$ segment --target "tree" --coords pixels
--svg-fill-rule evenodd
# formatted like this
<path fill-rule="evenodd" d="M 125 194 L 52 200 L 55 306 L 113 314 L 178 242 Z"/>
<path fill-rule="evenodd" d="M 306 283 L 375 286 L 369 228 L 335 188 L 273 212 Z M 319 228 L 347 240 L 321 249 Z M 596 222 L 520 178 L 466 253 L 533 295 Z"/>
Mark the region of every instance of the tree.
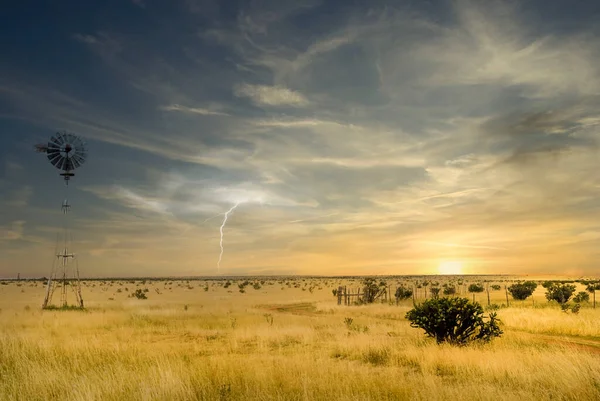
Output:
<path fill-rule="evenodd" d="M 432 298 L 436 299 L 439 298 L 440 288 L 438 287 L 430 287 L 430 292 L 432 296 Z"/>
<path fill-rule="evenodd" d="M 497 291 L 501 289 L 501 286 L 497 284 L 493 284 L 495 285 L 491 285 L 492 290 L 493 290 Z"/>
<path fill-rule="evenodd" d="M 401 285 L 396 290 L 395 294 L 396 302 L 399 302 L 400 300 L 404 300 L 412 297 L 413 293 L 414 292 L 410 289 Z"/>
<path fill-rule="evenodd" d="M 386 281 L 381 281 L 378 285 L 374 278 L 365 278 L 362 283 L 363 285 L 363 292 L 362 303 L 373 303 L 380 294 L 382 290 L 386 287 Z"/>
<path fill-rule="evenodd" d="M 496 318 L 496 313 L 491 313 L 487 322 L 483 318 L 483 307 L 478 303 L 472 303 L 466 298 L 453 297 L 426 300 L 422 304 L 417 306 L 406 314 L 406 318 L 411 322 L 411 327 L 424 329 L 427 335 L 436 339 L 437 344 L 445 342 L 455 345 L 464 345 L 473 341 L 488 341 L 503 334 L 499 326 L 500 321 Z"/>
<path fill-rule="evenodd" d="M 514 299 L 519 300 L 524 300 L 533 294 L 538 285 L 533 281 L 527 281 L 522 283 L 516 283 L 508 287 L 508 291 Z"/>
<path fill-rule="evenodd" d="M 548 301 L 556 301 L 560 304 L 566 304 L 576 290 L 576 286 L 571 284 L 565 284 L 553 283 L 552 285 L 547 287 L 546 297 Z"/>
<path fill-rule="evenodd" d="M 593 297 L 593 306 L 595 309 L 596 301 L 595 292 L 596 290 L 600 290 L 600 282 L 588 282 L 586 287 L 586 291 L 592 293 Z"/>
<path fill-rule="evenodd" d="M 484 291 L 484 286 L 481 284 L 470 284 L 467 290 L 473 294 L 473 302 L 475 302 L 475 293 L 480 293 Z"/>

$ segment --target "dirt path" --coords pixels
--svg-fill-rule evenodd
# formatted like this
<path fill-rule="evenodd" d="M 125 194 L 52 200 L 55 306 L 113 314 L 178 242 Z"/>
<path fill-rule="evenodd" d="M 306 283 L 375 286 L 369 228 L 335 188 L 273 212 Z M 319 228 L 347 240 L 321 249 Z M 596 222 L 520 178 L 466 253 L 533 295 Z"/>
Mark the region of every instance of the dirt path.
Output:
<path fill-rule="evenodd" d="M 277 312 L 297 314 L 304 315 L 316 315 L 316 307 L 314 303 L 306 302 L 301 303 L 283 304 L 277 304 L 257 305 L 257 308 L 264 309 L 271 311 Z"/>
<path fill-rule="evenodd" d="M 522 335 L 542 341 L 549 344 L 557 344 L 589 352 L 600 357 L 600 339 L 589 339 L 576 336 L 563 335 L 559 334 L 554 334 L 532 333 L 527 331 L 515 329 L 508 329 L 517 332 Z"/>

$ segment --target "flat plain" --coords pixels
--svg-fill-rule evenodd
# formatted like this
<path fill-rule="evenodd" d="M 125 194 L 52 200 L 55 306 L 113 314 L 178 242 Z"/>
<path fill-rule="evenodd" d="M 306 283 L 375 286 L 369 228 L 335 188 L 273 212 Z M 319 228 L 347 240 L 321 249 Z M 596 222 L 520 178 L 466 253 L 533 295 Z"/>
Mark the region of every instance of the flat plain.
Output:
<path fill-rule="evenodd" d="M 507 308 L 504 286 L 517 278 L 485 277 L 503 288 L 490 293 L 490 302 L 501 307 L 497 310 L 504 334 L 490 343 L 460 347 L 440 345 L 409 324 L 404 315 L 413 307 L 413 300 L 349 306 L 339 305 L 332 291 L 342 285 L 356 289 L 360 287 L 361 278 L 246 277 L 197 280 L 164 279 L 92 280 L 82 282 L 85 311 L 40 310 L 45 288 L 43 281 L 0 281 L 0 400 L 404 400 L 551 400 L 600 400 L 600 310 L 585 302 L 578 314 L 562 312 L 558 305 L 547 302 L 541 285 L 526 301 L 512 301 Z M 392 288 L 400 283 L 414 284 L 415 278 L 382 277 Z M 487 293 L 475 294 L 475 300 L 487 307 Z M 148 299 L 138 299 L 130 295 L 138 288 Z M 442 283 L 451 279 L 439 276 L 426 278 Z M 465 283 L 482 281 L 476 277 L 464 277 Z M 241 293 L 239 285 L 248 280 Z"/>

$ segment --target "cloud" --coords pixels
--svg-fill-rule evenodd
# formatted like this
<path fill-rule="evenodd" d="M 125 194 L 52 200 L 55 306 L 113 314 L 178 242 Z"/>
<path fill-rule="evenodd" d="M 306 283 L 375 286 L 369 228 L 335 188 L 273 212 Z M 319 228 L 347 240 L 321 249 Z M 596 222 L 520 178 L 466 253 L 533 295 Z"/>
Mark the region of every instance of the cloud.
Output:
<path fill-rule="evenodd" d="M 222 112 L 211 110 L 204 108 L 189 107 L 183 106 L 176 104 L 165 106 L 161 106 L 160 109 L 164 111 L 176 111 L 195 114 L 210 116 L 208 115 L 223 116 L 228 116 L 229 114 Z"/>
<path fill-rule="evenodd" d="M 308 99 L 300 93 L 281 86 L 251 85 L 253 84 L 242 84 L 234 87 L 234 94 L 238 97 L 247 97 L 255 104 L 261 106 L 286 106 L 303 107 L 308 105 L 309 103 Z"/>
<path fill-rule="evenodd" d="M 580 23 L 576 29 L 550 29 L 562 23 L 559 15 L 553 23 L 536 21 L 515 3 L 495 1 L 484 6 L 474 1 L 438 3 L 347 5 L 330 14 L 317 2 L 247 2 L 224 14 L 215 1 L 191 0 L 172 8 L 175 23 L 157 18 L 147 36 L 136 35 L 118 21 L 91 26 L 94 31 L 72 35 L 82 70 L 69 70 L 78 80 L 54 71 L 40 70 L 39 78 L 4 73 L 0 95 L 20 124 L 34 124 L 37 130 L 61 126 L 86 135 L 98 151 L 86 165 L 88 176 L 85 228 L 93 232 L 88 250 L 118 264 L 117 256 L 134 261 L 140 272 L 145 263 L 158 271 L 211 272 L 211 265 L 202 263 L 218 250 L 214 227 L 218 216 L 236 202 L 245 202 L 228 224 L 228 262 L 232 272 L 285 269 L 308 272 L 434 272 L 438 259 L 464 260 L 480 271 L 532 271 L 572 262 L 591 272 L 599 252 L 592 248 L 600 226 L 596 225 L 600 184 L 597 169 L 600 98 L 599 47 L 595 30 Z M 17 196 L 30 209 L 40 194 Z M 35 182 L 26 165 L 17 173 Z M 165 255 L 185 255 L 172 262 Z M 13 231 L 11 221 L 1 223 Z"/>
<path fill-rule="evenodd" d="M 0 226 L 0 241 L 13 241 L 18 240 L 23 238 L 24 231 L 25 221 L 21 220 L 15 220 L 10 225 Z"/>
<path fill-rule="evenodd" d="M 465 85 L 486 84 L 519 85 L 524 87 L 524 93 L 530 98 L 546 98 L 568 93 L 589 94 L 597 94 L 600 83 L 598 70 L 593 61 L 598 59 L 600 47 L 594 37 L 584 34 L 535 36 L 515 4 L 498 1 L 486 6 L 472 1 L 457 1 L 455 8 L 458 26 L 445 28 L 442 35 L 422 44 L 415 54 L 416 58 L 433 64 L 434 69 L 428 81 L 428 85 Z"/>

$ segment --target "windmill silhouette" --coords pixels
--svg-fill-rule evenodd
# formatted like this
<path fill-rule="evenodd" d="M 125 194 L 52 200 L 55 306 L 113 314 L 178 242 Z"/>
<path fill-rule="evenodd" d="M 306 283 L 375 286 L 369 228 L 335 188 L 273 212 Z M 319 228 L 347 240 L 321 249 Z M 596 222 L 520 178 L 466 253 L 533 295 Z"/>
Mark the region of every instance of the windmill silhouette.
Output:
<path fill-rule="evenodd" d="M 75 308 L 83 308 L 84 304 L 81 291 L 78 262 L 75 254 L 71 252 L 72 235 L 69 229 L 69 214 L 71 206 L 68 201 L 68 185 L 71 178 L 75 175 L 73 171 L 84 163 L 87 157 L 87 151 L 84 141 L 75 134 L 62 131 L 53 135 L 47 144 L 39 144 L 34 147 L 38 153 L 46 153 L 50 163 L 60 170 L 66 186 L 65 198 L 61 207 L 64 223 L 62 241 L 57 240 L 57 245 L 51 273 L 48 279 L 47 286 L 42 308 L 47 309 L 56 307 L 51 304 L 54 293 L 58 288 L 60 293 L 60 308 L 69 308 L 68 300 L 69 288 L 75 295 Z"/>

